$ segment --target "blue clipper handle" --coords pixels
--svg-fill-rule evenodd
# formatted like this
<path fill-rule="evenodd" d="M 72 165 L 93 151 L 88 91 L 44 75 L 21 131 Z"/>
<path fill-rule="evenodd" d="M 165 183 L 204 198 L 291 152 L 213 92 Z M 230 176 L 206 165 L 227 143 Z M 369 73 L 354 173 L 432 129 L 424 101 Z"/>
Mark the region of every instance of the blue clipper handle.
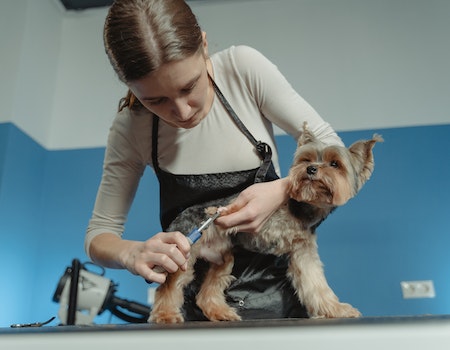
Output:
<path fill-rule="evenodd" d="M 197 229 L 199 228 L 195 228 L 186 236 L 192 246 L 201 236 L 201 232 Z"/>

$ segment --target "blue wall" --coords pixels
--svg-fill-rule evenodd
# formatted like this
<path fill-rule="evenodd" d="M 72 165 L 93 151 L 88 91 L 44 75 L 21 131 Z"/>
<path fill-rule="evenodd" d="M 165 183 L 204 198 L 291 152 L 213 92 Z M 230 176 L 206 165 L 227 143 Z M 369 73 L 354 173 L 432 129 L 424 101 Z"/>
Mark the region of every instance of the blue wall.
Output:
<path fill-rule="evenodd" d="M 41 200 L 42 196 L 46 152 L 36 143 L 11 124 L 0 124 L 0 134 L 2 138 L 0 142 L 0 161 L 0 209 L 0 232 L 1 236 L 0 255 L 0 325 L 4 325 L 15 316 L 27 319 L 32 316 L 32 310 L 33 290 L 39 290 L 35 277 L 38 254 L 37 248 L 43 234 L 42 226 L 43 222 L 42 218 L 43 208 Z"/>
<path fill-rule="evenodd" d="M 339 133 L 347 145 L 361 138 L 370 138 L 374 132 L 381 133 L 386 140 L 374 148 L 376 165 L 373 177 L 356 197 L 333 213 L 319 229 L 319 248 L 329 282 L 340 298 L 355 305 L 367 316 L 431 314 L 450 314 L 450 260 L 448 252 L 450 245 L 449 226 L 450 193 L 448 182 L 450 175 L 449 155 L 450 143 L 450 125 L 434 126 L 346 132 Z M 41 321 L 56 315 L 59 305 L 51 301 L 58 281 L 73 259 L 87 260 L 83 248 L 84 233 L 90 216 L 102 170 L 103 148 L 60 151 L 47 151 L 11 123 L 0 124 L 0 232 L 2 240 L 0 247 L 0 327 L 8 326 L 12 323 Z M 145 174 L 130 214 L 126 230 L 127 238 L 143 240 L 160 229 L 158 218 L 158 192 L 153 172 L 149 169 Z M 124 271 L 107 270 L 106 276 L 119 284 L 117 296 L 146 303 L 148 284 Z M 399 281 L 429 279 L 435 282 L 436 297 L 431 299 L 403 300 L 401 294 Z M 287 173 L 296 142 L 286 136 L 277 137 L 283 173 Z M 106 312 L 96 319 L 96 323 L 121 322 Z"/>

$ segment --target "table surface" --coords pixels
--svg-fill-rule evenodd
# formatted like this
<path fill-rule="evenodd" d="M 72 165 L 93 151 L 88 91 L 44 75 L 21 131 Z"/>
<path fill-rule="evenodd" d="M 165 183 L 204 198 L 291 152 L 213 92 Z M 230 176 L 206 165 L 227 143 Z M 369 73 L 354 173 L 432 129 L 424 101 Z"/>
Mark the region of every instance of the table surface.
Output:
<path fill-rule="evenodd" d="M 12 349 L 77 349 L 81 346 L 85 349 L 118 349 L 125 350 L 131 346 L 144 346 L 149 349 L 161 346 L 164 350 L 175 349 L 211 349 L 212 343 L 214 349 L 248 349 L 257 346 L 259 350 L 269 349 L 276 350 L 277 346 L 308 347 L 315 349 L 412 349 L 450 349 L 450 315 L 428 315 L 423 316 L 389 317 L 365 317 L 357 319 L 296 319 L 256 320 L 237 322 L 190 322 L 172 325 L 140 324 L 73 326 L 48 326 L 28 328 L 0 328 L 0 348 L 7 349 L 8 345 Z"/>

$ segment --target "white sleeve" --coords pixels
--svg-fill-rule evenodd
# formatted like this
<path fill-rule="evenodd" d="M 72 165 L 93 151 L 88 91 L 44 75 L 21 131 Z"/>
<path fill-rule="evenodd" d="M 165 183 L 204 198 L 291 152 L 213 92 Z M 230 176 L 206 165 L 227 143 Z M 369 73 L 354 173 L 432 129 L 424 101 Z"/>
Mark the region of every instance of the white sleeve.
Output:
<path fill-rule="evenodd" d="M 330 144 L 336 144 L 343 145 L 341 140 L 331 126 L 321 118 L 317 112 L 298 94 L 274 64 L 258 51 L 247 46 L 237 46 L 235 50 L 235 63 L 240 75 L 245 82 L 258 104 L 260 109 L 266 118 L 292 136 L 297 140 L 302 131 L 304 121 L 306 121 L 310 130 L 323 142 Z"/>
<path fill-rule="evenodd" d="M 92 239 L 96 236 L 103 233 L 112 233 L 122 237 L 124 226 L 140 180 L 145 169 L 146 162 L 130 127 L 131 122 L 128 115 L 119 114 L 114 121 L 109 133 L 103 167 L 103 174 L 99 187 L 91 219 L 90 219 L 85 238 L 85 251 L 89 256 L 89 249 Z"/>

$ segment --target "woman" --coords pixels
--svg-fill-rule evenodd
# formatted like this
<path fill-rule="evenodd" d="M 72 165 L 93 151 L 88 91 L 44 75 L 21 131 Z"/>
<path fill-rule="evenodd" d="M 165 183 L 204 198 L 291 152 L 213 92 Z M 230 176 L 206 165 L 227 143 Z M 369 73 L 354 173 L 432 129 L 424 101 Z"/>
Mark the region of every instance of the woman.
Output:
<path fill-rule="evenodd" d="M 122 100 L 109 135 L 104 163 L 104 171 L 85 241 L 86 251 L 93 261 L 107 267 L 125 269 L 150 281 L 164 283 L 167 274 L 154 271 L 154 266 L 161 266 L 169 273 L 185 268 L 191 246 L 181 232 L 159 232 L 143 242 L 122 239 L 125 221 L 141 176 L 146 166 L 153 167 L 160 183 L 160 200 L 161 222 L 164 231 L 181 211 L 190 206 L 240 193 L 232 204 L 234 213 L 218 218 L 215 223 L 238 231 L 258 234 L 258 230 L 275 209 L 286 200 L 286 179 L 278 179 L 279 169 L 272 124 L 276 124 L 297 139 L 306 120 L 309 127 L 323 142 L 342 144 L 337 135 L 293 89 L 273 64 L 257 51 L 245 46 L 232 47 L 209 57 L 207 40 L 189 6 L 182 0 L 117 0 L 110 8 L 104 28 L 105 49 L 112 65 L 119 77 L 129 88 L 128 96 Z M 308 317 L 285 278 L 286 261 L 236 248 L 233 275 L 237 278 L 227 291 L 228 301 L 239 309 L 242 318 Z M 185 319 L 190 320 L 204 319 L 194 302 L 195 284 L 186 290 Z"/>

